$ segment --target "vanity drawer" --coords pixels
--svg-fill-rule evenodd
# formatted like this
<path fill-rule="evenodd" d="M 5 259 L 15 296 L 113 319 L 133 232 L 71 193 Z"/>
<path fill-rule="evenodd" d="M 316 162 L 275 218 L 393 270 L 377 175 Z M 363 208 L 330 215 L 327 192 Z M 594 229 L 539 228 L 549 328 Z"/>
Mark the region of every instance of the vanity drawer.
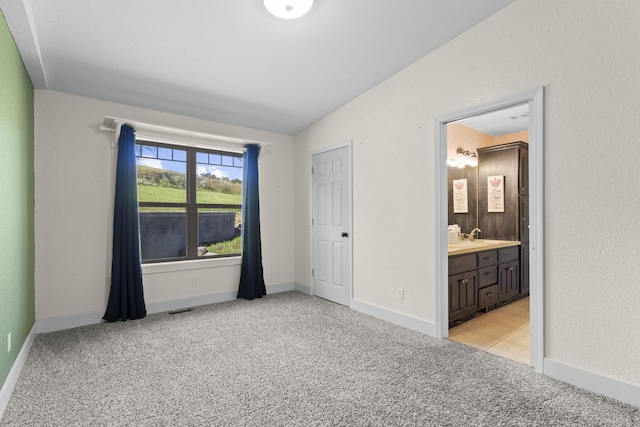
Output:
<path fill-rule="evenodd" d="M 496 283 L 497 283 L 497 266 L 488 267 L 482 268 L 478 270 L 478 287 L 482 287 Z"/>
<path fill-rule="evenodd" d="M 478 308 L 481 309 L 498 303 L 498 284 L 495 285 L 489 286 L 478 290 Z"/>
<path fill-rule="evenodd" d="M 477 257 L 477 263 L 479 268 L 492 265 L 496 265 L 498 261 L 498 253 L 495 249 L 491 251 L 478 252 Z"/>
<path fill-rule="evenodd" d="M 498 261 L 501 263 L 509 261 L 514 261 L 519 259 L 519 254 L 520 250 L 519 246 L 511 246 L 513 247 L 503 248 L 499 250 Z"/>
<path fill-rule="evenodd" d="M 477 269 L 476 260 L 476 252 L 471 254 L 463 255 L 451 257 L 448 258 L 448 275 L 452 275 Z"/>

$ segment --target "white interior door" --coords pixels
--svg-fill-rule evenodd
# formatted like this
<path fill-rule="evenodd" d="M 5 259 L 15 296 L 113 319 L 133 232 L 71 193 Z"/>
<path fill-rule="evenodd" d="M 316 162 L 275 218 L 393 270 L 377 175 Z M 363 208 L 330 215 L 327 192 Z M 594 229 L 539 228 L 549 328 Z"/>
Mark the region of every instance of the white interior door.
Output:
<path fill-rule="evenodd" d="M 339 148 L 312 155 L 312 256 L 313 260 L 312 271 L 312 291 L 315 295 L 349 307 L 351 296 L 351 230 L 350 193 L 351 192 L 349 146 Z"/>

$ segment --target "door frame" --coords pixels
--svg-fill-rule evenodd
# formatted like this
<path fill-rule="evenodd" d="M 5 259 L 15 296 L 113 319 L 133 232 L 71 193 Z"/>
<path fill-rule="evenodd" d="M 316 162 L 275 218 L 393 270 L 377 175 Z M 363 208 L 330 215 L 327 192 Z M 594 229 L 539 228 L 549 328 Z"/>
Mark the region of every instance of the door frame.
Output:
<path fill-rule="evenodd" d="M 349 298 L 348 307 L 351 307 L 354 299 L 353 286 L 353 250 L 354 246 L 353 233 L 353 172 L 352 161 L 353 141 L 350 140 L 343 143 L 309 151 L 309 166 L 308 170 L 309 182 L 309 214 L 310 258 L 310 267 L 309 272 L 310 294 L 315 296 L 314 287 L 314 278 L 312 272 L 314 268 L 314 227 L 312 224 L 314 208 L 314 194 L 312 169 L 313 165 L 313 156 L 342 148 L 347 148 L 347 174 L 349 178 L 349 184 L 347 189 L 348 195 L 348 201 L 347 205 L 348 209 L 347 217 L 349 220 L 348 230 L 349 236 L 349 249 L 347 252 L 347 259 L 349 283 L 348 288 Z"/>
<path fill-rule="evenodd" d="M 529 171 L 530 193 L 529 197 L 530 231 L 530 308 L 531 330 L 531 363 L 536 372 L 543 373 L 544 355 L 544 199 L 544 87 L 540 86 L 517 94 L 434 118 L 435 141 L 434 145 L 435 153 L 435 193 L 436 197 L 435 246 L 436 261 L 435 268 L 436 332 L 438 338 L 448 338 L 448 283 L 447 278 L 448 268 L 447 233 L 448 211 L 447 176 L 447 123 L 453 122 L 473 116 L 529 102 Z"/>

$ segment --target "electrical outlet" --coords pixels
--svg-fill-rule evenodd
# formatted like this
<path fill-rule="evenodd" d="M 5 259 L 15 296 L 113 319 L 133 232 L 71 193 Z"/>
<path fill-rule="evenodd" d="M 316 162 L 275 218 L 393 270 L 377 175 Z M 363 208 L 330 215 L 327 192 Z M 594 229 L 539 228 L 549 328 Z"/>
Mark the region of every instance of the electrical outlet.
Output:
<path fill-rule="evenodd" d="M 403 299 L 404 301 L 404 289 L 400 288 L 398 288 L 397 291 L 397 299 L 402 301 Z"/>
<path fill-rule="evenodd" d="M 11 351 L 11 346 L 12 342 L 11 333 L 8 333 L 7 338 L 7 353 L 10 353 Z"/>
<path fill-rule="evenodd" d="M 195 286 L 199 285 L 198 278 L 197 276 L 192 276 L 192 285 Z"/>

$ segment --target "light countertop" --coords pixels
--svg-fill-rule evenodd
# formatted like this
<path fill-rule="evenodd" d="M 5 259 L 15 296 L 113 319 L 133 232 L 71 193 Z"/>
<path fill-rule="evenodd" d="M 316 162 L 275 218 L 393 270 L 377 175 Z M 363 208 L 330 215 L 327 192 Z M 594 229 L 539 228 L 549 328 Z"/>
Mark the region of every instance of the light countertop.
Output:
<path fill-rule="evenodd" d="M 486 239 L 477 239 L 471 242 L 465 241 L 455 244 L 448 244 L 448 256 L 457 255 L 470 253 L 514 246 L 518 246 L 522 243 L 518 241 L 490 240 Z"/>

